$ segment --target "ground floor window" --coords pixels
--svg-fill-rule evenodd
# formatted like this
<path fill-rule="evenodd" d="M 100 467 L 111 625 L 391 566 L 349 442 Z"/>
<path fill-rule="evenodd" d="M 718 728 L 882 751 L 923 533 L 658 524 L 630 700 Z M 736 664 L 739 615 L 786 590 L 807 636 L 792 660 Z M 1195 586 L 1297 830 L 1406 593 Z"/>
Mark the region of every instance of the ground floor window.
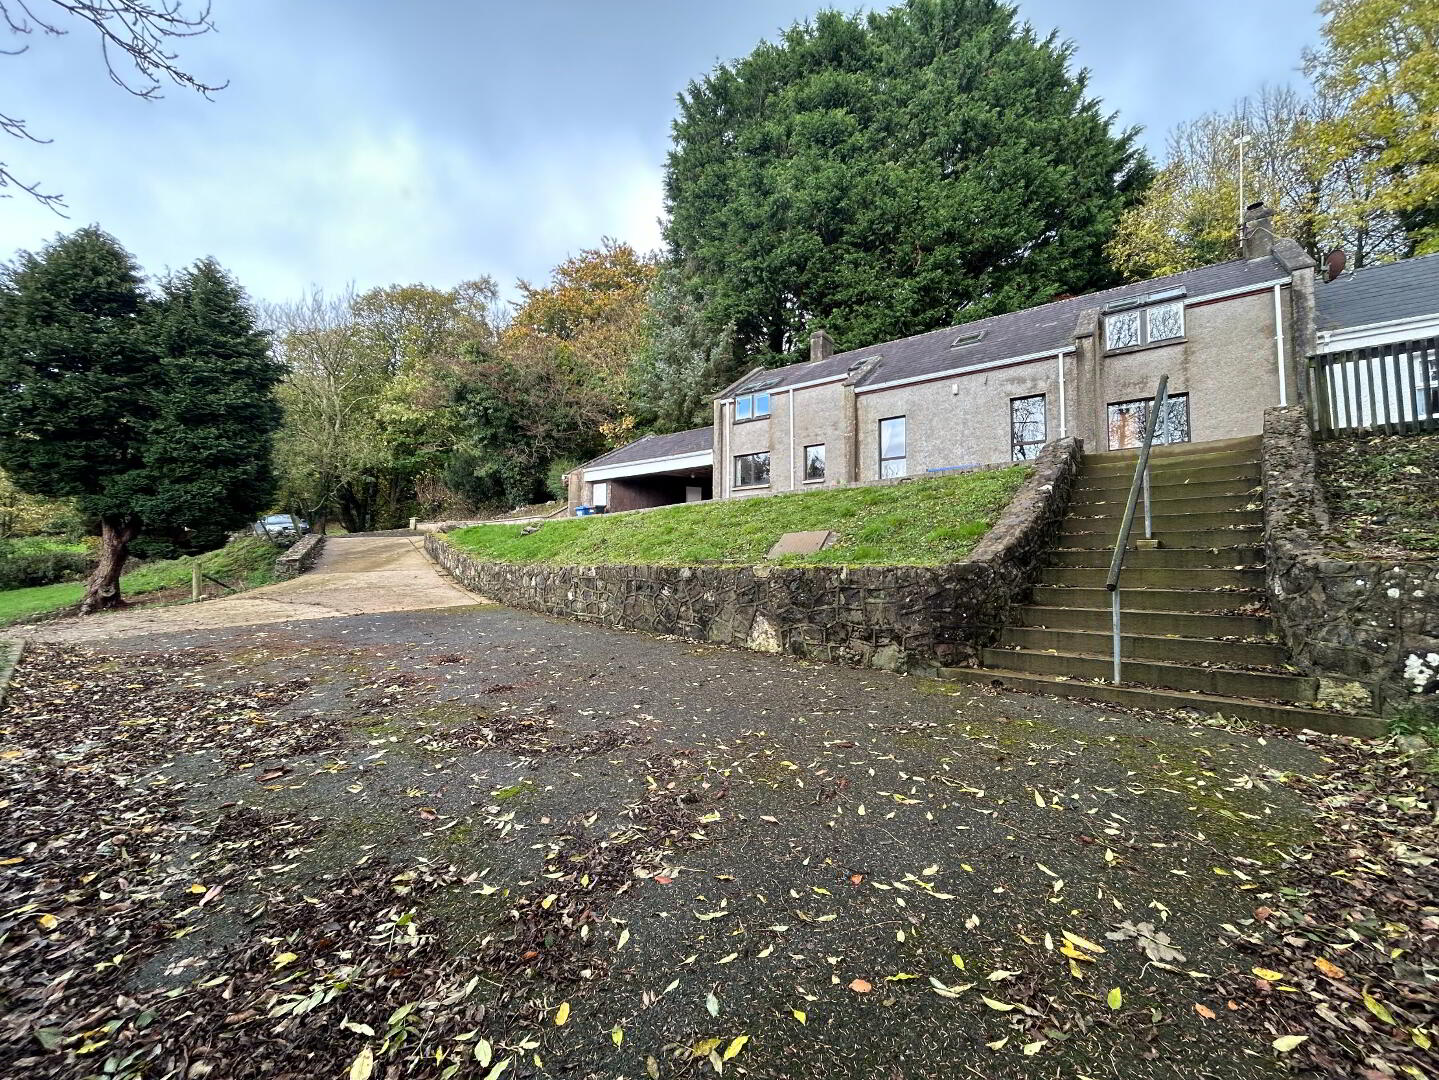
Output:
<path fill-rule="evenodd" d="M 824 480 L 826 473 L 826 449 L 825 444 L 816 444 L 804 447 L 804 480 L 807 482 Z"/>
<path fill-rule="evenodd" d="M 1108 404 L 1108 446 L 1114 450 L 1139 447 L 1142 443 L 1153 398 Z M 1180 443 L 1190 441 L 1189 404 L 1187 394 L 1170 394 L 1167 399 L 1164 413 L 1156 424 L 1154 443 Z"/>
<path fill-rule="evenodd" d="M 902 416 L 883 419 L 879 420 L 879 461 L 881 478 L 893 478 L 907 476 L 907 451 L 906 418 Z"/>
<path fill-rule="evenodd" d="M 770 456 L 768 451 L 735 456 L 735 486 L 740 487 L 768 485 L 770 481 Z"/>
<path fill-rule="evenodd" d="M 1037 457 L 1047 438 L 1046 395 L 1040 394 L 1011 399 L 1011 439 L 1012 461 L 1030 460 Z"/>
<path fill-rule="evenodd" d="M 608 494 L 609 484 L 606 482 L 598 482 L 593 484 L 592 489 L 592 505 L 599 507 L 604 507 L 608 506 Z"/>

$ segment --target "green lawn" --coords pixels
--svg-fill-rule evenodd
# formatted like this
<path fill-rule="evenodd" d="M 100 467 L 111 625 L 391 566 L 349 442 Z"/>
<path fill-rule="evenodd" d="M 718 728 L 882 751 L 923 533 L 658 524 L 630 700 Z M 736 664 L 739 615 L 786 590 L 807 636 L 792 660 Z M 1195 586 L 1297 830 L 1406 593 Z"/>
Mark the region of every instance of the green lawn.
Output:
<path fill-rule="evenodd" d="M 203 571 L 239 589 L 256 587 L 272 581 L 273 565 L 278 549 L 259 537 L 244 537 L 217 550 L 198 556 Z M 0 592 L 0 626 L 37 613 L 58 610 L 77 605 L 84 594 L 84 583 L 69 582 Z M 191 579 L 191 559 L 185 558 L 152 563 L 142 567 L 122 577 L 122 594 L 130 597 L 187 585 Z"/>
<path fill-rule="evenodd" d="M 770 547 L 786 532 L 828 529 L 838 533 L 838 542 L 819 554 L 785 558 L 784 564 L 873 565 L 936 565 L 961 558 L 971 551 L 1030 473 L 1028 465 L 917 480 L 905 484 L 821 490 L 816 492 L 673 506 L 649 512 L 552 520 L 525 537 L 521 526 L 481 525 L 454 531 L 446 538 L 457 547 L 488 561 L 572 565 L 752 565 L 763 561 Z"/>

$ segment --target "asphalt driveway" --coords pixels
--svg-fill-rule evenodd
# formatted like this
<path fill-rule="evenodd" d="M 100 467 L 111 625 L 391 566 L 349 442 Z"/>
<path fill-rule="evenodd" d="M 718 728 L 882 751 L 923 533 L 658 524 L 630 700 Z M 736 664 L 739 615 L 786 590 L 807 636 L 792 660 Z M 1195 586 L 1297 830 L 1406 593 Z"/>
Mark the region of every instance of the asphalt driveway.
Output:
<path fill-rule="evenodd" d="M 1277 852 L 1308 837 L 1308 810 L 1284 776 L 1320 766 L 1304 744 L 1077 706 L 594 628 L 496 607 L 473 606 L 118 637 L 98 646 L 34 644 L 0 713 L 4 791 L 7 955 L 0 972 L 8 1014 L 0 1071 L 70 1077 L 87 1067 L 119 1076 L 708 1076 L 718 1071 L 770 1077 L 1258 1077 L 1282 1069 L 1268 1033 L 1214 982 L 1252 965 L 1235 940 L 1273 894 Z"/>

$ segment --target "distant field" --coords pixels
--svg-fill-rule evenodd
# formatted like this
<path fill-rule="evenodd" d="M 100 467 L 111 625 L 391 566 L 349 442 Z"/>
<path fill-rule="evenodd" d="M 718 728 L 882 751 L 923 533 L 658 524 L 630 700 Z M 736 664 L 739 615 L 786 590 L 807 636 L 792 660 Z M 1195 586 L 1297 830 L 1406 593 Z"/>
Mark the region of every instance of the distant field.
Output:
<path fill-rule="evenodd" d="M 528 535 L 521 535 L 522 526 L 482 525 L 454 531 L 446 537 L 455 546 L 481 558 L 500 562 L 575 565 L 752 565 L 760 562 L 783 533 L 827 529 L 838 533 L 838 543 L 816 555 L 787 557 L 786 565 L 935 565 L 965 557 L 986 533 L 1031 470 L 1027 465 L 1010 468 L 915 480 L 904 484 L 820 490 L 814 492 L 673 506 L 647 512 L 552 520 Z"/>
<path fill-rule="evenodd" d="M 199 556 L 201 567 L 207 573 L 241 589 L 267 584 L 272 579 L 273 561 L 279 550 L 259 537 L 243 537 L 222 548 Z M 0 626 L 42 612 L 57 611 L 78 605 L 84 593 L 84 584 L 78 581 L 0 592 Z M 185 558 L 152 563 L 122 577 L 122 594 L 129 597 L 188 585 L 191 579 L 191 559 Z"/>

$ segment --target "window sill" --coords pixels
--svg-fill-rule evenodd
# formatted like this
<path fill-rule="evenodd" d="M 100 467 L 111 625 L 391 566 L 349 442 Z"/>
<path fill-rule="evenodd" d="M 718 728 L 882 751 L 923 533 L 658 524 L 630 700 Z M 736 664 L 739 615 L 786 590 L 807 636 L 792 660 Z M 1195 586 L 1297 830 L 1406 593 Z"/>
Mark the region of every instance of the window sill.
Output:
<path fill-rule="evenodd" d="M 772 414 L 766 414 L 762 416 L 755 416 L 743 418 L 736 418 L 731 422 L 736 425 L 752 423 L 771 419 Z"/>
<path fill-rule="evenodd" d="M 1104 356 L 1124 355 L 1177 345 L 1187 344 L 1187 337 L 1178 337 L 1161 341 L 1114 349 L 1105 349 Z"/>
<path fill-rule="evenodd" d="M 759 484 L 736 485 L 731 488 L 731 492 L 763 490 L 767 489 L 771 486 L 769 483 Z"/>
<path fill-rule="evenodd" d="M 820 485 L 825 483 L 825 478 L 819 478 L 817 479 L 810 479 L 802 481 L 802 485 Z"/>

